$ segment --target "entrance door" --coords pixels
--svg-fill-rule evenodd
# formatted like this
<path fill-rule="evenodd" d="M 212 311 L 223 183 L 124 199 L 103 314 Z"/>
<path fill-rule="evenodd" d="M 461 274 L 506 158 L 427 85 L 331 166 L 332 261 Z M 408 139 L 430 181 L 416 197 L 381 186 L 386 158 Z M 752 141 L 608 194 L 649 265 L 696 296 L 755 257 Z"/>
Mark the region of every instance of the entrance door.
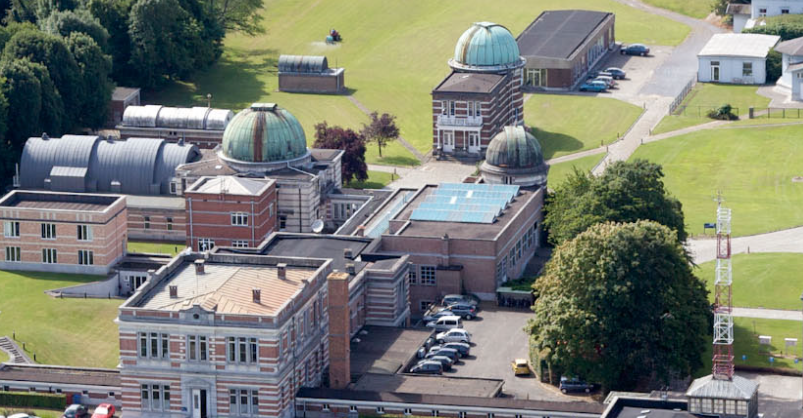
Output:
<path fill-rule="evenodd" d="M 207 391 L 203 389 L 192 389 L 192 418 L 208 418 L 207 409 Z"/>
<path fill-rule="evenodd" d="M 468 151 L 472 153 L 478 153 L 480 152 L 480 148 L 479 133 L 475 132 L 469 132 L 468 135 L 469 144 L 468 147 Z"/>
<path fill-rule="evenodd" d="M 717 61 L 716 65 L 712 63 L 711 70 L 711 78 L 713 82 L 717 82 L 720 81 L 720 68 Z"/>
<path fill-rule="evenodd" d="M 453 152 L 455 143 L 454 131 L 443 131 L 443 152 Z"/>

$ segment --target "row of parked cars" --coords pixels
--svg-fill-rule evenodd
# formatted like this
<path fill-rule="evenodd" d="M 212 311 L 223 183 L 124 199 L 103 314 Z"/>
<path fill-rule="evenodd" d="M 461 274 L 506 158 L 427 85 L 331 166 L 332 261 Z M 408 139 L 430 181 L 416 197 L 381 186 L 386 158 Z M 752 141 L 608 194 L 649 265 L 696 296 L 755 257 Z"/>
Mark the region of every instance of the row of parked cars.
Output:
<path fill-rule="evenodd" d="M 587 80 L 579 88 L 580 91 L 598 92 L 603 92 L 616 87 L 616 80 L 622 80 L 626 78 L 626 72 L 620 68 L 616 67 L 609 67 L 601 71 L 590 72 Z M 620 47 L 620 54 L 625 55 L 630 55 L 647 56 L 650 52 L 650 48 L 643 44 L 638 43 Z"/>
<path fill-rule="evenodd" d="M 67 407 L 63 413 L 62 418 L 113 418 L 115 413 L 115 408 L 112 404 L 104 403 L 96 407 L 90 416 L 87 406 L 80 404 L 72 404 Z M 19 413 L 7 416 L 0 415 L 0 418 L 40 418 L 34 415 L 26 413 Z"/>
<path fill-rule="evenodd" d="M 470 355 L 471 344 L 471 334 L 463 328 L 462 320 L 475 319 L 479 312 L 479 299 L 469 295 L 446 295 L 442 300 L 440 305 L 431 309 L 423 318 L 426 326 L 438 332 L 420 348 L 417 355 L 420 360 L 410 369 L 410 373 L 425 374 L 440 374 L 449 370 L 463 358 Z"/>

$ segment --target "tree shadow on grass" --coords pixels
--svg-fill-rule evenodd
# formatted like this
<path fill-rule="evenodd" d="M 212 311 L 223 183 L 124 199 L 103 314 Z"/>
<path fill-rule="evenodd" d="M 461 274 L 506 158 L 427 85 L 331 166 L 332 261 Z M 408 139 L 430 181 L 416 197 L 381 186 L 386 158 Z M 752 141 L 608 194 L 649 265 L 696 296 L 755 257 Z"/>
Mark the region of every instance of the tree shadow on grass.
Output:
<path fill-rule="evenodd" d="M 369 180 L 364 182 L 360 182 L 354 181 L 350 183 L 346 183 L 344 186 L 345 188 L 356 189 L 381 189 L 385 187 L 383 183 Z"/>
<path fill-rule="evenodd" d="M 543 156 L 545 160 L 551 159 L 558 152 L 570 153 L 582 150 L 585 144 L 574 137 L 560 133 L 547 131 L 536 128 L 531 128 L 530 131 L 536 138 L 541 146 Z"/>
<path fill-rule="evenodd" d="M 370 161 L 366 161 L 370 164 L 386 165 L 405 166 L 416 166 L 420 165 L 420 161 L 413 156 L 384 156 L 386 157 L 373 159 Z"/>

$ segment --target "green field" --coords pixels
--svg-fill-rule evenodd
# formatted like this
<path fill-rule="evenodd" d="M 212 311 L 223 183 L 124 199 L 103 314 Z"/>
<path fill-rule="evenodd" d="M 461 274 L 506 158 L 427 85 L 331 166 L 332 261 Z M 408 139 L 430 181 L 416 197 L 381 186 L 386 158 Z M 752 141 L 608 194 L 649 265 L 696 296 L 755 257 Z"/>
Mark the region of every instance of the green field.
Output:
<path fill-rule="evenodd" d="M 692 17 L 700 19 L 706 18 L 712 11 L 712 1 L 700 0 L 642 0 L 646 3 L 658 7 L 666 9 Z"/>
<path fill-rule="evenodd" d="M 803 270 L 803 254 L 791 253 L 754 253 L 734 255 L 732 263 L 733 271 L 733 305 L 739 307 L 765 308 L 795 310 L 799 310 L 801 306 L 800 294 L 803 290 L 800 286 L 799 272 Z M 712 292 L 709 296 L 713 302 L 713 284 L 715 277 L 716 261 L 701 264 L 699 269 L 695 270 L 696 275 L 706 282 L 708 289 Z"/>
<path fill-rule="evenodd" d="M 580 158 L 578 159 L 552 165 L 549 168 L 547 183 L 549 187 L 553 189 L 563 181 L 568 176 L 573 173 L 575 167 L 581 171 L 588 172 L 604 157 L 604 154 L 598 154 Z"/>
<path fill-rule="evenodd" d="M 368 179 L 363 182 L 353 181 L 353 182 L 344 184 L 344 187 L 360 189 L 381 189 L 392 182 L 392 173 L 373 171 L 368 171 Z"/>
<path fill-rule="evenodd" d="M 714 199 L 718 189 L 722 191 L 727 206 L 733 209 L 733 235 L 740 236 L 778 230 L 803 225 L 803 183 L 792 183 L 792 177 L 803 176 L 803 161 L 798 157 L 803 149 L 803 144 L 799 139 L 803 133 L 803 125 L 782 127 L 761 127 L 738 129 L 712 129 L 666 139 L 640 146 L 630 159 L 643 158 L 663 165 L 667 189 L 682 202 L 689 235 L 703 234 L 703 222 L 714 222 L 716 206 Z"/>
<path fill-rule="evenodd" d="M 186 246 L 184 242 L 159 242 L 133 241 L 129 240 L 127 244 L 128 252 L 164 254 L 175 255 L 182 251 Z"/>
<path fill-rule="evenodd" d="M 117 327 L 114 322 L 121 300 L 95 299 L 57 299 L 44 294 L 46 290 L 100 280 L 105 277 L 46 273 L 0 271 L 0 336 L 11 336 L 15 331 L 17 342 L 21 347 L 24 341 L 27 355 L 32 358 L 35 352 L 37 362 L 45 364 L 102 367 L 115 367 L 119 360 Z"/>
<path fill-rule="evenodd" d="M 0 406 L 0 415 L 9 416 L 19 413 L 24 413 L 33 414 L 40 418 L 58 418 L 62 417 L 64 411 L 41 409 L 22 408 L 16 407 L 8 407 Z"/>
<path fill-rule="evenodd" d="M 397 115 L 402 136 L 424 154 L 431 149 L 432 122 L 431 115 L 431 90 L 450 72 L 446 62 L 453 54 L 455 44 L 461 34 L 475 21 L 493 21 L 504 25 L 517 35 L 542 11 L 548 9 L 589 9 L 616 12 L 616 40 L 662 45 L 677 45 L 688 35 L 689 27 L 673 21 L 628 7 L 613 0 L 510 0 L 500 8 L 481 0 L 468 0 L 457 3 L 420 0 L 389 2 L 374 0 L 355 0 L 344 2 L 281 0 L 266 0 L 264 12 L 266 33 L 254 38 L 231 33 L 225 40 L 225 52 L 219 64 L 198 74 L 191 83 L 177 83 L 146 95 L 146 101 L 181 105 L 206 104 L 206 93 L 211 93 L 213 106 L 240 109 L 256 101 L 275 102 L 288 109 L 301 121 L 311 139 L 311 126 L 326 119 L 330 124 L 356 128 L 366 121 L 365 115 L 345 96 L 277 93 L 276 62 L 280 54 L 327 55 L 331 67 L 344 67 L 346 84 L 353 96 L 369 109 Z M 345 41 L 334 46 L 325 44 L 324 39 L 330 28 L 338 28 Z M 398 148 L 394 152 L 397 159 L 414 157 L 408 151 Z M 369 154 L 369 162 L 397 163 L 393 161 L 381 161 Z"/>
<path fill-rule="evenodd" d="M 738 115 L 747 115 L 749 107 L 761 108 L 769 105 L 770 99 L 756 94 L 758 87 L 743 85 L 732 85 L 705 83 L 699 83 L 693 88 L 679 109 L 684 109 L 680 115 L 671 115 L 664 117 L 657 127 L 653 130 L 653 134 L 663 133 L 714 121 L 706 116 L 707 110 L 727 104 L 739 109 Z M 735 108 L 733 113 L 737 113 Z"/>
<path fill-rule="evenodd" d="M 524 114 L 526 125 L 533 128 L 533 134 L 540 142 L 545 160 L 612 143 L 629 129 L 642 112 L 641 108 L 616 99 L 568 95 L 534 94 L 526 101 Z"/>

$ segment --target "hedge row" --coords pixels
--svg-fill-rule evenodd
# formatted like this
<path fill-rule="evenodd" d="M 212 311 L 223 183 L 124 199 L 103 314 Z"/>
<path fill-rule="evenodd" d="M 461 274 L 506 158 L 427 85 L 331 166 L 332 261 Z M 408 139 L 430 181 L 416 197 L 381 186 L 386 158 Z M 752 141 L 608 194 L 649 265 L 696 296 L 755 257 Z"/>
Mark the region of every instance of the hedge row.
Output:
<path fill-rule="evenodd" d="M 65 395 L 61 394 L 35 393 L 15 392 L 0 392 L 0 405 L 13 408 L 24 407 L 37 408 L 54 409 L 59 410 L 65 408 L 66 403 L 66 399 Z"/>

